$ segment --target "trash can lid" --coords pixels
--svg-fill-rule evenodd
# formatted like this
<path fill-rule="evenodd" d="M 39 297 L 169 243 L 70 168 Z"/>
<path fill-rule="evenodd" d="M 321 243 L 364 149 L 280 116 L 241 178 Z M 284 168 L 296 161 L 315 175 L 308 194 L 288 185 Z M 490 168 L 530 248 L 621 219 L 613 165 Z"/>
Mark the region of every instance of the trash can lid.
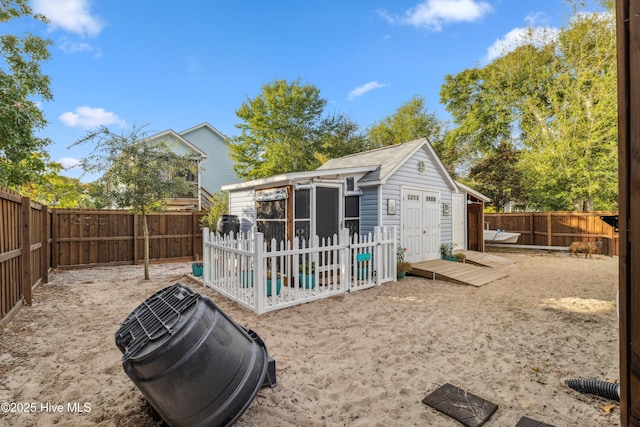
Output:
<path fill-rule="evenodd" d="M 123 353 L 123 361 L 133 356 L 145 347 L 148 343 L 170 337 L 176 332 L 174 328 L 178 325 L 180 319 L 191 306 L 195 304 L 200 296 L 185 285 L 177 283 L 173 285 L 163 289 L 150 297 L 140 305 L 125 319 L 115 335 L 116 344 Z"/>

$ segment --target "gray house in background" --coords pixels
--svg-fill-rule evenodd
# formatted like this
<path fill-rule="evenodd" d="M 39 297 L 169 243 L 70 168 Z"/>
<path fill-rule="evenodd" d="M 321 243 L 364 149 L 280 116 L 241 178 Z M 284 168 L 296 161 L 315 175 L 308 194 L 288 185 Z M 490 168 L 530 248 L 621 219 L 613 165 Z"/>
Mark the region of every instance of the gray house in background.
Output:
<path fill-rule="evenodd" d="M 475 203 L 482 205 L 486 198 L 473 190 L 459 185 L 453 180 L 427 140 L 423 139 L 330 160 L 314 171 L 290 173 L 223 186 L 222 190 L 229 192 L 229 211 L 240 218 L 242 231 L 249 231 L 254 224 L 265 235 L 265 239 L 290 240 L 295 236 L 306 239 L 311 236 L 328 237 L 338 233 L 340 229 L 347 228 L 353 233 L 365 234 L 373 231 L 375 226 L 396 226 L 398 243 L 405 248 L 407 261 L 416 262 L 440 258 L 440 243 L 453 243 L 455 249 L 468 249 L 469 237 L 474 241 L 478 236 L 468 234 L 467 206 Z M 482 221 L 480 217 L 479 224 L 481 243 Z"/>
<path fill-rule="evenodd" d="M 206 207 L 208 195 L 220 191 L 223 184 L 240 181 L 233 171 L 233 163 L 230 157 L 226 137 L 211 125 L 206 122 L 180 132 L 169 129 L 149 137 L 146 139 L 152 141 L 156 140 L 164 142 L 173 151 L 178 154 L 185 155 L 189 153 L 195 153 L 198 158 L 200 169 L 199 175 L 189 177 L 197 186 L 197 193 L 192 195 L 186 195 L 167 201 L 169 209 L 194 209 L 198 210 Z"/>

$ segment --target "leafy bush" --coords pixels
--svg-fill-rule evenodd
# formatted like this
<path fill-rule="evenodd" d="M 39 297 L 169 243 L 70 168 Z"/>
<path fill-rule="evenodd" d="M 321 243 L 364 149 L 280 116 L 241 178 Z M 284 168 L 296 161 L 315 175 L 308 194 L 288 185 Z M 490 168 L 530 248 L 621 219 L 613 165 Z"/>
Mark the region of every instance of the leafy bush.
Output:
<path fill-rule="evenodd" d="M 211 231 L 216 231 L 219 218 L 224 214 L 228 214 L 228 193 L 220 191 L 213 194 L 213 196 L 210 201 L 211 206 L 207 214 L 200 219 L 200 224 L 202 228 L 207 227 Z"/>

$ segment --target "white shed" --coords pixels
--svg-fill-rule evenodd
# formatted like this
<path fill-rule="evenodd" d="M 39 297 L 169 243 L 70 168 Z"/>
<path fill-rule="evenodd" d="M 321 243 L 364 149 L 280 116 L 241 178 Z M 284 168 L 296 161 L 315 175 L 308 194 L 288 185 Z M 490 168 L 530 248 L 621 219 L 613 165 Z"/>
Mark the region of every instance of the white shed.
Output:
<path fill-rule="evenodd" d="M 223 186 L 222 190 L 229 192 L 229 213 L 240 217 L 241 231 L 247 231 L 254 225 L 269 239 L 288 240 L 296 236 L 307 239 L 311 236 L 328 237 L 338 233 L 340 229 L 347 228 L 353 233 L 365 234 L 373 231 L 375 226 L 395 226 L 398 231 L 398 244 L 406 249 L 406 258 L 410 263 L 439 258 L 441 243 L 453 243 L 455 249 L 468 249 L 469 236 L 468 228 L 467 206 L 471 204 L 470 197 L 477 203 L 488 200 L 478 193 L 455 182 L 449 174 L 426 138 L 330 160 L 314 171 L 289 173 Z M 480 232 L 483 220 L 479 219 Z"/>

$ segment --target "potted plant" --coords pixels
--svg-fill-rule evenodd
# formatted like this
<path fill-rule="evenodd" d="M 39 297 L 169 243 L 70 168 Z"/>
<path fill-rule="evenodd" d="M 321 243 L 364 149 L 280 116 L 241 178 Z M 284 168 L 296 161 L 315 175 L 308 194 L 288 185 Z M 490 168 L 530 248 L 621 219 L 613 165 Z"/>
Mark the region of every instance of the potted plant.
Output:
<path fill-rule="evenodd" d="M 315 289 L 315 262 L 310 262 L 305 264 L 299 264 L 299 269 L 298 282 L 300 286 L 304 286 L 305 289 Z"/>
<path fill-rule="evenodd" d="M 249 271 L 242 271 L 241 274 L 241 285 L 243 288 L 247 288 L 255 286 L 254 285 L 254 278 L 253 271 L 251 270 Z"/>
<path fill-rule="evenodd" d="M 451 243 L 444 243 L 440 245 L 440 250 L 442 259 L 452 261 L 458 261 L 453 255 L 453 244 Z"/>
<path fill-rule="evenodd" d="M 278 296 L 281 290 L 281 276 L 279 272 L 272 274 L 272 270 L 267 270 L 266 275 L 267 279 L 267 283 L 266 296 L 271 296 L 274 288 Z M 275 277 L 272 279 L 272 275 Z"/>
<path fill-rule="evenodd" d="M 397 278 L 401 278 L 405 277 L 406 273 L 412 270 L 412 264 L 405 259 L 405 253 L 407 249 L 399 246 L 397 248 Z"/>
<path fill-rule="evenodd" d="M 192 263 L 192 273 L 194 277 L 199 277 L 203 275 L 203 262 L 201 262 L 200 263 L 198 254 L 196 254 L 196 261 Z"/>
<path fill-rule="evenodd" d="M 459 252 L 455 253 L 454 252 L 453 256 L 458 262 L 465 263 L 466 257 L 467 256 L 463 253 Z"/>

